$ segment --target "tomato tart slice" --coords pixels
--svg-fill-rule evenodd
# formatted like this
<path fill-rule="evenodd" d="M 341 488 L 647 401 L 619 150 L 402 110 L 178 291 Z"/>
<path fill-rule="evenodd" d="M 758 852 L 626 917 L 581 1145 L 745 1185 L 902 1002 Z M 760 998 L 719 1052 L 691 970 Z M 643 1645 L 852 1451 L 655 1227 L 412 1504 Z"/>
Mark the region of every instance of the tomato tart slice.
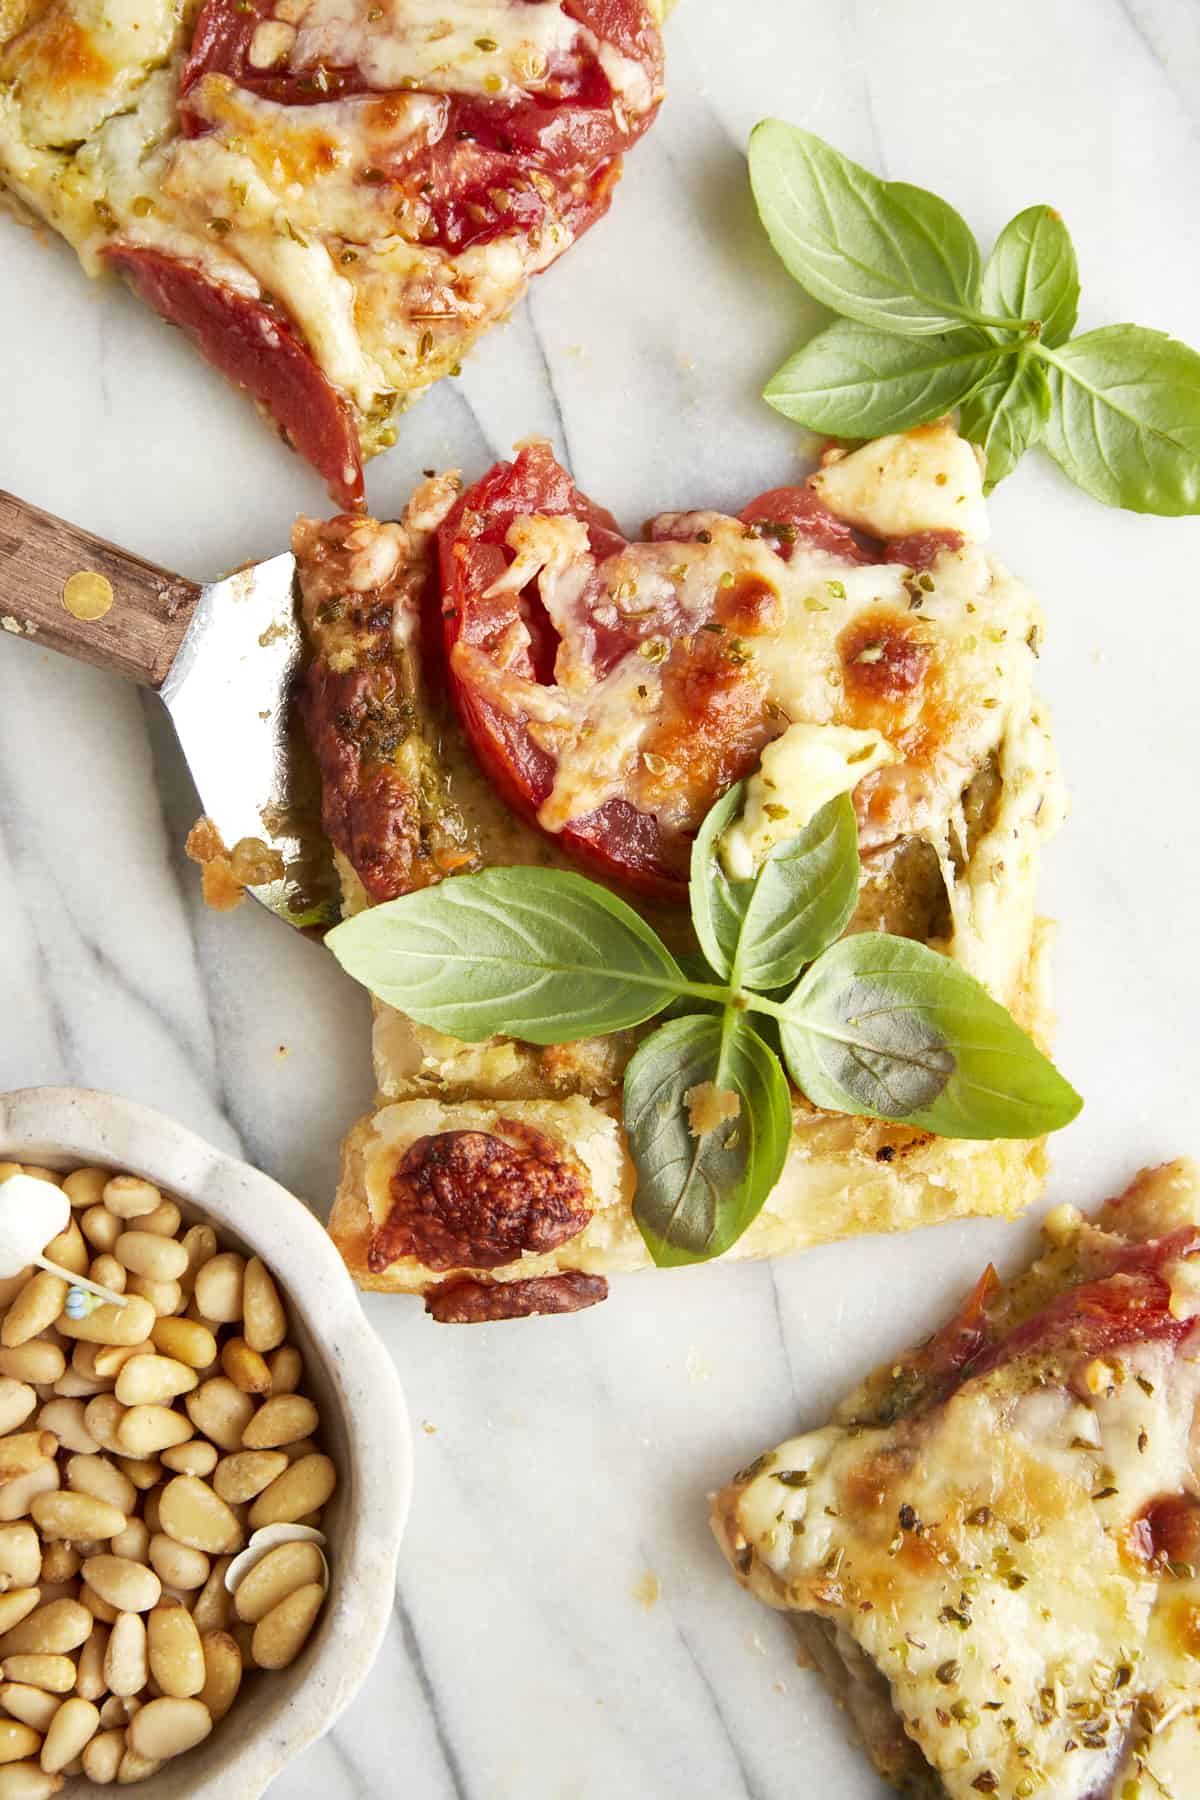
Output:
<path fill-rule="evenodd" d="M 681 957 L 695 951 L 684 893 L 690 844 L 705 813 L 734 780 L 749 776 L 743 854 L 814 812 L 830 790 L 854 793 L 863 881 L 850 929 L 892 932 L 938 948 L 967 968 L 1035 1035 L 1046 1035 L 1046 929 L 1033 910 L 1039 846 L 1063 813 L 1056 759 L 1033 683 L 1043 623 L 1035 599 L 983 547 L 987 523 L 976 456 L 947 424 L 830 455 L 809 481 L 762 495 L 734 514 L 707 510 L 659 515 L 636 540 L 578 490 L 544 443 L 532 442 L 468 487 L 452 474 L 426 480 L 400 521 L 300 521 L 294 537 L 312 657 L 303 708 L 322 773 L 325 827 L 336 849 L 350 911 L 499 863 L 578 867 L 636 904 Z M 650 1261 L 633 1216 L 634 1169 L 620 1126 L 622 1074 L 643 1033 L 635 1030 L 543 1048 L 507 1036 L 468 1045 L 378 1005 L 374 1032 L 379 1108 L 350 1132 L 331 1229 L 358 1281 L 423 1294 L 438 1317 L 497 1317 L 592 1304 L 608 1274 Z M 729 1255 L 763 1255 L 861 1231 L 899 1229 L 971 1213 L 1016 1213 L 1036 1195 L 1045 1169 L 1041 1142 L 947 1140 L 880 1120 L 821 1112 L 794 1093 L 792 1147 L 779 1185 Z"/>
<path fill-rule="evenodd" d="M 509 311 L 529 282 L 608 209 L 625 153 L 652 122 L 662 97 L 661 0 L 246 0 L 118 0 L 8 0 L 0 9 L 0 188 L 68 238 L 90 275 L 115 270 L 162 317 L 182 328 L 211 363 L 252 397 L 289 443 L 319 471 L 339 505 L 361 504 L 363 460 L 395 440 L 397 411 L 459 363 L 476 339 Z"/>
<path fill-rule="evenodd" d="M 906 1792 L 945 1799 L 1129 1800 L 1194 1794 L 1200 1739 L 1200 1168 L 1185 1161 L 1146 1171 L 1092 1220 L 1065 1206 L 1048 1215 L 1044 1256 L 1004 1287 L 990 1270 L 953 1318 L 915 1352 L 888 1363 L 843 1403 L 828 1426 L 794 1438 L 751 1463 L 713 1501 L 713 1528 L 741 1584 L 795 1619 L 806 1647 L 856 1721 L 878 1770 Z"/>

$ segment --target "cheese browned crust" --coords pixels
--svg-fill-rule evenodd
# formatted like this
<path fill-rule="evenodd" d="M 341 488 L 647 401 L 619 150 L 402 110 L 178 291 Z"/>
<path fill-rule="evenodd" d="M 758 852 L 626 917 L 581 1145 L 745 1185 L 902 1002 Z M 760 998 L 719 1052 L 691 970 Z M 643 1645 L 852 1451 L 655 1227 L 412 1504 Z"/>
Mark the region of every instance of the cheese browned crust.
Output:
<path fill-rule="evenodd" d="M 277 0 L 66 0 L 3 0 L 0 4 L 0 191 L 62 234 L 93 277 L 115 265 L 149 298 L 128 257 L 152 255 L 204 278 L 243 313 L 256 306 L 259 361 L 279 350 L 278 331 L 293 333 L 352 418 L 365 456 L 395 441 L 395 413 L 449 371 L 607 205 L 625 149 L 652 118 L 662 93 L 646 71 L 659 65 L 654 26 L 662 0 L 630 0 L 614 17 L 646 28 L 602 38 L 560 0 Z M 596 71 L 575 124 L 548 125 L 581 67 Z M 463 154 L 510 158 L 479 178 L 480 205 L 452 157 L 456 138 Z M 441 181 L 464 181 L 461 217 L 451 230 L 439 214 Z M 525 108 L 546 140 L 532 153 L 505 136 Z M 567 140 L 578 154 L 577 176 L 559 169 Z M 606 135 L 592 165 L 586 143 L 588 127 Z M 197 330 L 178 310 L 150 300 L 176 322 Z M 436 177 L 421 178 L 422 158 L 437 156 Z M 213 357 L 237 381 L 247 375 Z"/>
<path fill-rule="evenodd" d="M 711 513 L 655 522 L 648 546 L 629 545 L 622 569 L 682 529 L 698 571 L 766 567 L 785 598 L 782 624 L 751 646 L 780 723 L 874 725 L 900 747 L 856 792 L 864 877 L 853 929 L 891 930 L 934 944 L 979 977 L 1041 1043 L 1049 1037 L 1048 926 L 1035 918 L 1033 895 L 1040 843 L 1062 818 L 1061 780 L 1032 677 L 1043 623 L 1035 600 L 977 541 L 987 524 L 973 453 L 945 426 L 831 459 L 815 479 L 834 512 L 867 526 L 883 505 L 901 533 L 962 526 L 917 578 L 901 565 L 860 565 L 798 540 L 786 565 L 742 524 Z M 349 1134 L 330 1229 L 357 1281 L 372 1288 L 425 1293 L 464 1278 L 497 1285 L 578 1272 L 600 1276 L 649 1265 L 632 1213 L 635 1177 L 620 1125 L 620 1078 L 639 1033 L 542 1048 L 503 1038 L 467 1045 L 377 1005 L 374 1044 L 380 1107 Z M 489 863 L 564 861 L 556 842 L 516 819 L 489 788 L 416 656 L 419 605 L 430 574 L 434 531 L 458 492 L 455 479 L 442 476 L 418 492 L 401 524 L 300 522 L 296 536 L 306 621 L 316 652 L 308 719 L 325 767 L 326 823 L 339 849 L 351 909 Z M 903 1230 L 959 1216 L 1019 1214 L 1039 1193 L 1047 1170 L 1044 1144 L 940 1139 L 881 1121 L 820 1113 L 795 1095 L 792 1148 L 780 1184 L 729 1257 L 768 1255 L 861 1232 Z M 530 1125 L 586 1164 L 591 1218 L 564 1240 L 499 1261 L 450 1263 L 381 1253 L 379 1237 L 394 1208 L 415 1204 L 396 1172 L 444 1134 L 479 1133 L 503 1139 L 512 1121 Z M 917 621 L 921 649 L 937 666 L 934 696 L 914 717 L 906 695 L 892 709 L 877 689 L 855 698 L 853 677 L 838 674 L 848 643 L 872 649 L 891 619 Z M 404 797 L 382 834 L 369 802 L 385 788 Z M 685 919 L 660 906 L 650 916 L 683 950 Z M 550 527 L 574 521 L 538 521 L 545 572 L 554 566 Z M 464 1205 L 443 1185 L 440 1203 L 459 1216 Z M 393 730 L 377 730 L 383 689 Z"/>
<path fill-rule="evenodd" d="M 1143 1173 L 1092 1221 L 1067 1206 L 1049 1215 L 1043 1258 L 1002 1289 L 990 1273 L 953 1320 L 917 1351 L 880 1369 L 843 1403 L 828 1426 L 790 1440 L 744 1469 L 713 1501 L 713 1528 L 740 1582 L 768 1605 L 796 1615 L 815 1660 L 851 1713 L 880 1772 L 906 1791 L 951 1800 L 1035 1800 L 1192 1800 L 1200 1758 L 1200 1168 L 1182 1161 Z"/>

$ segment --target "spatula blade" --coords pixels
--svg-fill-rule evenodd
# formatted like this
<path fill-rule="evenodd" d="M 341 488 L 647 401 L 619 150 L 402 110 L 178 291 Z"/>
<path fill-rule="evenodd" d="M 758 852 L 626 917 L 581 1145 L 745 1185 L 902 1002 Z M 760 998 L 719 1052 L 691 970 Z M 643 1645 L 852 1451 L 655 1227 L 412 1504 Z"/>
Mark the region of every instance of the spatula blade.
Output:
<path fill-rule="evenodd" d="M 231 851 L 242 839 L 258 840 L 283 856 L 284 877 L 248 888 L 252 895 L 293 926 L 317 930 L 339 918 L 338 885 L 327 840 L 321 830 L 319 790 L 314 763 L 295 716 L 294 691 L 305 655 L 295 598 L 295 561 L 287 552 L 203 589 L 190 627 L 161 690 L 206 813 Z"/>

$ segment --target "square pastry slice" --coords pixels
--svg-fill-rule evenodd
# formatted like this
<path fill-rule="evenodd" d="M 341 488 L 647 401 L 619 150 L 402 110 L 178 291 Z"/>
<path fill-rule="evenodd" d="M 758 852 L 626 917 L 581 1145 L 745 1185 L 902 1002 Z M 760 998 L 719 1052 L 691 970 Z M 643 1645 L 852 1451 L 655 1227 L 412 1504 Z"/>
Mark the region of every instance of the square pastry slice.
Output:
<path fill-rule="evenodd" d="M 1036 600 L 983 546 L 988 525 L 975 453 L 945 424 L 830 456 L 806 483 L 765 494 L 739 511 L 662 514 L 634 541 L 574 487 L 545 444 L 532 442 L 465 492 L 453 476 L 428 480 L 397 524 L 345 517 L 299 523 L 295 536 L 311 662 L 304 709 L 322 773 L 325 827 L 336 848 L 351 911 L 496 863 L 575 865 L 633 899 L 680 956 L 694 952 L 686 904 L 687 857 L 698 822 L 734 780 L 751 777 L 743 826 L 751 859 L 756 835 L 794 832 L 832 793 L 854 791 L 863 879 L 851 930 L 886 930 L 936 947 L 975 975 L 1037 1037 L 1046 1032 L 1045 931 L 1033 910 L 1039 846 L 1062 816 L 1060 775 L 1033 683 L 1042 624 Z M 605 1275 L 650 1261 L 633 1215 L 634 1169 L 620 1127 L 622 1075 L 640 1032 L 541 1048 L 506 1037 L 467 1045 L 380 1008 L 374 1034 L 381 1107 L 349 1134 L 331 1231 L 363 1285 L 424 1293 L 439 1316 L 496 1316 L 599 1298 Z M 820 1112 L 795 1093 L 791 1150 L 779 1185 L 729 1255 L 764 1255 L 862 1231 L 903 1229 L 967 1213 L 1018 1213 L 1039 1191 L 1045 1164 L 1041 1142 L 947 1140 L 881 1120 Z"/>
<path fill-rule="evenodd" d="M 770 1605 L 796 1615 L 806 1645 L 857 1723 L 879 1772 L 908 1792 L 949 1800 L 1192 1800 L 1200 1786 L 1200 1169 L 1182 1161 L 1143 1173 L 1093 1219 L 1061 1206 L 1047 1219 L 1045 1252 L 1026 1274 L 1001 1287 L 990 1270 L 958 1313 L 921 1347 L 877 1372 L 839 1408 L 832 1423 L 764 1454 L 714 1499 L 713 1528 L 741 1583 Z"/>
<path fill-rule="evenodd" d="M 151 308 L 188 333 L 207 360 L 251 395 L 292 445 L 316 467 L 342 506 L 361 502 L 361 460 L 394 441 L 396 411 L 460 362 L 475 340 L 508 312 L 528 284 L 608 208 L 624 154 L 651 122 L 663 95 L 659 0 L 202 0 L 0 0 L 0 192 L 65 236 L 90 275 L 116 270 Z"/>

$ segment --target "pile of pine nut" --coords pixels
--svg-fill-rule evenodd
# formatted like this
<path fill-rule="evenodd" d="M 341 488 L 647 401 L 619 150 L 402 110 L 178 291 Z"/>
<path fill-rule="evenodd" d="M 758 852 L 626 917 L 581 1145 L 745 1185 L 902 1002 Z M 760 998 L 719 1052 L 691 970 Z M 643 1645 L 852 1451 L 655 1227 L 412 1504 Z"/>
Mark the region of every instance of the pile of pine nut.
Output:
<path fill-rule="evenodd" d="M 280 1542 L 255 1563 L 232 1595 L 225 1574 L 252 1534 L 266 1526 L 319 1526 L 337 1471 L 317 1446 L 318 1409 L 301 1391 L 303 1368 L 276 1285 L 262 1261 L 221 1250 L 211 1226 L 183 1224 L 178 1206 L 141 1177 L 81 1167 L 65 1177 L 26 1165 L 23 1172 L 62 1186 L 71 1202 L 71 1224 L 44 1249 L 49 1260 L 131 1298 L 72 1319 L 65 1310 L 68 1284 L 50 1273 L 27 1270 L 0 1285 L 0 1800 L 44 1800 L 77 1773 L 100 1785 L 137 1783 L 205 1739 L 234 1703 L 246 1668 L 285 1669 L 301 1650 L 325 1599 L 326 1560 L 313 1536 Z M 0 1180 L 21 1166 L 0 1162 Z"/>

